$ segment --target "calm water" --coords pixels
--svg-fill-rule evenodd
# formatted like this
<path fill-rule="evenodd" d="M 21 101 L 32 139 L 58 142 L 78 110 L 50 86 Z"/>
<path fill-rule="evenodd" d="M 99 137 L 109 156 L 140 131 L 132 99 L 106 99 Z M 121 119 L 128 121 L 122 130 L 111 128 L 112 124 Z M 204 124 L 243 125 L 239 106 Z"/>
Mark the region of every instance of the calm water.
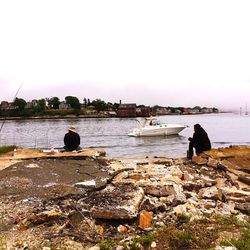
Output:
<path fill-rule="evenodd" d="M 110 119 L 81 119 L 59 120 L 33 120 L 11 121 L 6 121 L 0 135 L 0 145 L 5 145 L 14 144 L 20 147 L 50 148 L 51 147 L 62 147 L 64 134 L 67 132 L 67 128 L 71 125 L 76 127 L 81 137 L 81 145 L 83 148 L 94 147 L 100 147 L 105 149 L 108 157 L 139 156 L 160 156 L 181 157 L 186 156 L 186 152 L 188 145 L 188 137 L 192 136 L 193 132 L 193 124 L 200 123 L 208 133 L 212 143 L 212 147 L 216 148 L 228 146 L 232 144 L 246 144 L 250 145 L 250 116 L 241 116 L 234 114 L 210 114 L 208 115 L 169 116 L 162 116 L 158 119 L 167 123 L 176 123 L 188 125 L 189 127 L 182 131 L 179 136 L 161 137 L 155 137 L 137 138 L 126 136 L 133 129 L 139 125 L 135 118 L 125 119 L 114 118 Z M 143 121 L 142 117 L 137 119 Z"/>

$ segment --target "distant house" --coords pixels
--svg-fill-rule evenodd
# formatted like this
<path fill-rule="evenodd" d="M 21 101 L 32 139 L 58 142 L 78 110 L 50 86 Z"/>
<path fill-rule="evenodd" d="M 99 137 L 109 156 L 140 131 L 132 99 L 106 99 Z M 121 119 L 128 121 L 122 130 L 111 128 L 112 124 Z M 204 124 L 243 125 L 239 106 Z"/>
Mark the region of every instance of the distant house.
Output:
<path fill-rule="evenodd" d="M 116 117 L 117 115 L 118 114 L 114 111 L 108 111 L 109 118 L 110 117 Z"/>
<path fill-rule="evenodd" d="M 1 110 L 5 110 L 9 109 L 10 105 L 10 103 L 6 101 L 2 101 L 0 105 L 1 109 Z"/>
<path fill-rule="evenodd" d="M 1 110 L 14 110 L 18 108 L 18 107 L 13 105 L 13 103 L 10 103 L 6 101 L 2 101 L 0 105 Z"/>
<path fill-rule="evenodd" d="M 157 109 L 155 111 L 156 115 L 165 115 L 169 113 L 169 110 L 165 107 L 159 107 L 161 106 L 157 107 Z"/>
<path fill-rule="evenodd" d="M 205 108 L 205 107 L 201 109 L 201 112 L 204 113 L 213 113 L 213 109 L 211 108 Z"/>
<path fill-rule="evenodd" d="M 149 117 L 151 112 L 150 111 L 150 107 L 140 107 L 136 109 L 136 116 L 143 117 Z"/>
<path fill-rule="evenodd" d="M 35 107 L 39 104 L 37 104 L 37 100 L 33 100 L 31 101 L 26 103 L 25 107 L 26 109 L 30 109 Z"/>
<path fill-rule="evenodd" d="M 121 104 L 118 106 L 117 115 L 119 117 L 135 117 L 137 116 L 136 111 L 136 104 L 134 103 L 130 103 L 132 104 Z"/>
<path fill-rule="evenodd" d="M 59 109 L 70 109 L 70 105 L 68 104 L 64 101 L 59 104 Z"/>

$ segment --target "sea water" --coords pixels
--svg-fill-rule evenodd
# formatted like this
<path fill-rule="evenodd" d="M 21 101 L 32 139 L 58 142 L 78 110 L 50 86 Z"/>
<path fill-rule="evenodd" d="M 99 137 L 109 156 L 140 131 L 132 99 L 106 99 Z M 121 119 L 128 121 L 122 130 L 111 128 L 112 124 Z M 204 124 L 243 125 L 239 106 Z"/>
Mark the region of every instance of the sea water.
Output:
<path fill-rule="evenodd" d="M 178 115 L 158 116 L 159 120 L 165 123 L 173 123 L 186 125 L 190 126 L 183 130 L 179 135 L 175 136 L 139 137 L 129 137 L 128 133 L 138 126 L 139 122 L 143 123 L 143 118 L 88 118 L 62 119 L 12 120 L 6 121 L 0 134 L 0 145 L 7 145 L 14 144 L 19 147 L 30 148 L 54 148 L 63 147 L 63 138 L 69 126 L 75 126 L 81 138 L 81 148 L 93 148 L 97 147 L 104 148 L 108 157 L 125 157 L 148 156 L 185 157 L 188 146 L 188 137 L 191 137 L 193 133 L 193 125 L 199 123 L 207 132 L 211 141 L 213 148 L 224 147 L 239 144 L 250 145 L 250 116 L 230 113 L 220 113 L 218 114 L 190 115 Z"/>

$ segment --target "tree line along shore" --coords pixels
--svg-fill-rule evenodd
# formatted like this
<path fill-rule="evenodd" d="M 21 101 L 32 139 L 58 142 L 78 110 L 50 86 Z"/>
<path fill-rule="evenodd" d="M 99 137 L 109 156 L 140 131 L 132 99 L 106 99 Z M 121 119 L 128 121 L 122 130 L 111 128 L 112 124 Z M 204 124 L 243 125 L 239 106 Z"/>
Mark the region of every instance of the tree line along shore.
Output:
<path fill-rule="evenodd" d="M 152 115 L 180 115 L 195 114 L 218 113 L 218 109 L 214 107 L 210 108 L 197 106 L 193 107 L 176 107 L 155 105 L 151 107 L 144 105 L 138 105 L 135 103 L 122 103 L 121 100 L 117 103 L 106 102 L 101 99 L 90 100 L 84 97 L 82 103 L 76 96 L 66 96 L 62 102 L 58 97 L 35 99 L 31 101 L 27 101 L 22 98 L 15 98 L 14 102 L 1 101 L 0 106 L 0 118 L 18 119 L 23 118 L 64 118 L 81 117 L 85 118 L 127 117 L 148 117 Z"/>

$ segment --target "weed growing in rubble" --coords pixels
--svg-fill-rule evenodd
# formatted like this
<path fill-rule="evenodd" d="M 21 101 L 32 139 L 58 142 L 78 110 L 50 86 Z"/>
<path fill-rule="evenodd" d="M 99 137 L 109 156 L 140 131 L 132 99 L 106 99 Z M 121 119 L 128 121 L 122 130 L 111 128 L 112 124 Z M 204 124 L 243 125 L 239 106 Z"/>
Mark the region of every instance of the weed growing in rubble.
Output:
<path fill-rule="evenodd" d="M 249 250 L 250 248 L 250 230 L 246 230 L 242 232 L 242 235 L 241 239 L 237 240 L 233 239 L 221 242 L 221 245 L 226 246 L 234 246 L 239 250 Z"/>
<path fill-rule="evenodd" d="M 170 247 L 171 245 L 172 249 L 179 249 L 177 250 L 184 249 L 182 250 L 187 249 L 190 247 L 194 240 L 194 236 L 191 231 L 187 231 L 183 230 L 185 231 L 177 231 L 172 234 L 170 234 L 169 239 Z"/>
<path fill-rule="evenodd" d="M 224 233 L 232 232 L 235 238 L 222 242 L 221 244 L 229 246 L 234 246 L 240 250 L 250 250 L 250 223 L 239 221 L 236 216 L 212 216 L 204 217 L 199 220 L 189 220 L 189 217 L 185 215 L 180 215 L 175 223 L 167 224 L 163 227 L 157 228 L 153 231 L 144 235 L 138 235 L 128 242 L 119 242 L 119 240 L 113 241 L 109 240 L 103 241 L 99 244 L 101 250 L 111 250 L 116 246 L 120 245 L 124 247 L 124 249 L 136 250 L 145 249 L 150 249 L 152 242 L 155 242 L 157 249 L 189 250 L 190 249 L 214 249 L 215 246 L 225 238 Z M 238 231 L 238 235 L 234 233 Z"/>
<path fill-rule="evenodd" d="M 145 235 L 140 238 L 140 243 L 144 246 L 150 246 L 154 239 L 153 235 L 150 233 L 149 233 Z"/>
<path fill-rule="evenodd" d="M 189 222 L 190 220 L 190 216 L 185 213 L 180 213 L 182 214 L 178 214 L 177 217 L 177 223 L 180 224 L 184 224 Z"/>
<path fill-rule="evenodd" d="M 146 247 L 146 248 L 150 246 L 154 239 L 153 235 L 152 233 L 148 233 L 148 234 L 141 236 L 135 237 L 132 241 L 125 245 L 126 249 L 134 250 L 138 250 L 143 248 L 141 247 Z"/>
<path fill-rule="evenodd" d="M 99 243 L 100 250 L 112 250 L 115 245 L 115 242 L 112 240 L 104 240 Z"/>

